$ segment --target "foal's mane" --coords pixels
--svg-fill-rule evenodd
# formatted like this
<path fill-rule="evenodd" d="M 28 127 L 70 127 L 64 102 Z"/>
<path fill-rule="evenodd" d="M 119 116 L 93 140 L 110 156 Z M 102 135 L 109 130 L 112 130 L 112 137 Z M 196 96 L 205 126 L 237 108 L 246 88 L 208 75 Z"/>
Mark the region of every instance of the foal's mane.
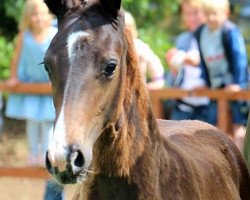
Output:
<path fill-rule="evenodd" d="M 125 109 L 128 108 L 131 103 L 132 100 L 136 100 L 139 104 L 136 106 L 140 106 L 139 111 L 143 113 L 139 113 L 143 116 L 146 116 L 148 110 L 149 104 L 149 97 L 145 82 L 143 76 L 142 71 L 139 65 L 138 55 L 135 48 L 134 41 L 131 31 L 129 27 L 125 26 L 124 30 L 124 34 L 127 45 L 127 53 L 126 62 L 127 66 L 126 83 L 126 92 L 127 98 L 125 97 L 127 105 L 125 105 Z M 135 99 L 131 99 L 131 95 L 135 95 Z"/>
<path fill-rule="evenodd" d="M 120 128 L 118 132 L 112 125 L 107 131 L 107 135 L 112 135 L 115 139 L 110 142 L 105 139 L 105 133 L 99 138 L 97 144 L 102 145 L 95 149 L 99 159 L 94 161 L 101 172 L 118 176 L 129 177 L 131 172 L 132 167 L 138 158 L 142 154 L 146 147 L 145 145 L 147 140 L 151 137 L 158 138 L 158 133 L 159 133 L 155 118 L 151 109 L 149 97 L 138 61 L 138 57 L 135 49 L 132 35 L 129 28 L 125 27 L 124 32 L 125 41 L 127 46 L 126 62 L 126 71 L 122 78 L 124 83 L 120 90 L 120 103 L 116 104 L 116 117 L 120 120 L 121 118 Z M 111 142 L 109 145 L 105 144 Z"/>

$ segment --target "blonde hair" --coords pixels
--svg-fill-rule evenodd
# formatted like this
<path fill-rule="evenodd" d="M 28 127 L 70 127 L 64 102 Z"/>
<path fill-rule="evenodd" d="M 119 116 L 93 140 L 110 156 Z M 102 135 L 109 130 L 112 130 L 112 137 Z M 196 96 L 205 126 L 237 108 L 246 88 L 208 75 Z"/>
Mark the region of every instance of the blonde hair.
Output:
<path fill-rule="evenodd" d="M 44 0 L 26 0 L 26 1 L 23 8 L 22 15 L 19 25 L 19 30 L 22 31 L 29 29 L 31 29 L 30 24 L 30 18 L 33 13 L 34 9 L 38 8 L 41 9 L 46 9 L 48 13 L 49 20 L 51 20 L 51 23 L 53 18 L 51 14 L 49 14 L 49 11 L 46 5 L 43 1 Z"/>
<path fill-rule="evenodd" d="M 212 11 L 220 9 L 224 9 L 228 11 L 230 11 L 230 4 L 228 0 L 202 0 L 202 6 L 204 10 L 207 10 Z"/>
<path fill-rule="evenodd" d="M 125 25 L 128 27 L 132 34 L 133 38 L 137 38 L 138 37 L 138 33 L 135 20 L 131 13 L 130 13 L 126 11 L 125 12 Z"/>
<path fill-rule="evenodd" d="M 200 0 L 179 0 L 179 5 L 181 6 L 185 4 L 185 5 L 189 5 L 196 8 L 202 8 L 202 1 Z"/>

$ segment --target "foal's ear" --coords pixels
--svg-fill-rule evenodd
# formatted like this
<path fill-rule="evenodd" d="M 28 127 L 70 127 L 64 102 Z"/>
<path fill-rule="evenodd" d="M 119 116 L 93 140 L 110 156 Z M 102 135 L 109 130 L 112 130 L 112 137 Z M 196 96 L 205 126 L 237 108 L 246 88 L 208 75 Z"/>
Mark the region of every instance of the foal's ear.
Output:
<path fill-rule="evenodd" d="M 108 13 L 110 13 L 112 17 L 116 18 L 118 15 L 120 8 L 121 8 L 121 4 L 122 0 L 100 0 L 100 3 L 104 9 L 108 11 Z"/>
<path fill-rule="evenodd" d="M 44 0 L 45 3 L 48 7 L 50 11 L 58 17 L 58 16 L 62 14 L 66 11 L 67 5 L 66 0 Z"/>

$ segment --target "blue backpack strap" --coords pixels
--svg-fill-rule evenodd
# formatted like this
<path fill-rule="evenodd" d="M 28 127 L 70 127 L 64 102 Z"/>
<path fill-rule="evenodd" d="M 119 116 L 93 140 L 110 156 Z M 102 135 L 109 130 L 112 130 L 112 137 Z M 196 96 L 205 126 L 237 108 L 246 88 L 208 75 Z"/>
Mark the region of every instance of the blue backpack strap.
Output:
<path fill-rule="evenodd" d="M 199 48 L 200 46 L 200 41 L 201 33 L 203 29 L 205 26 L 204 24 L 202 25 L 196 29 L 197 30 L 193 33 L 197 41 Z"/>
<path fill-rule="evenodd" d="M 201 49 L 200 41 L 201 33 L 203 29 L 205 26 L 205 24 L 204 24 L 199 27 L 197 29 L 194 33 L 195 38 L 196 38 L 199 49 L 200 56 L 201 60 L 202 73 L 202 77 L 206 80 L 207 85 L 210 87 L 210 80 L 208 74 L 208 72 L 204 59 Z"/>
<path fill-rule="evenodd" d="M 235 26 L 232 22 L 228 21 L 226 21 L 223 26 L 222 31 L 222 41 L 223 47 L 225 51 L 225 54 L 229 64 L 229 70 L 233 75 L 233 67 L 231 63 L 232 63 L 231 61 L 232 57 L 230 51 L 230 41 L 229 34 L 228 34 L 230 30 L 231 30 L 236 27 Z M 200 52 L 202 67 L 203 65 L 203 70 L 205 71 L 204 75 L 203 75 L 205 79 L 206 79 L 209 86 L 210 86 L 210 82 L 208 74 L 208 71 L 206 65 L 204 61 L 204 57 L 203 57 L 200 45 L 200 41 L 201 33 L 205 25 L 202 25 L 196 30 L 194 34 L 197 40 Z"/>
<path fill-rule="evenodd" d="M 236 27 L 235 26 L 232 22 L 228 21 L 226 21 L 223 26 L 222 31 L 222 39 L 223 49 L 224 47 L 226 57 L 228 61 L 229 66 L 229 70 L 233 75 L 233 68 L 231 64 L 233 62 L 231 61 L 232 57 L 230 53 L 229 36 L 228 34 L 230 30 L 231 30 Z"/>

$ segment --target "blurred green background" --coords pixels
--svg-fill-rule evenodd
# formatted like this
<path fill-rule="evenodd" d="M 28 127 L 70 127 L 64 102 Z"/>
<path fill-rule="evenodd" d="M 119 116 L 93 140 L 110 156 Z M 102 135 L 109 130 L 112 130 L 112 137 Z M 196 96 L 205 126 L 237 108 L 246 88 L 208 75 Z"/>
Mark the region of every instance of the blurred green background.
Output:
<path fill-rule="evenodd" d="M 144 42 L 148 43 L 153 50 L 160 58 L 167 72 L 167 67 L 164 60 L 165 53 L 173 44 L 174 39 L 177 34 L 181 32 L 183 28 L 180 19 L 178 4 L 178 0 L 142 0 L 138 1 L 132 0 L 123 0 L 123 7 L 132 14 L 135 18 L 140 37 Z M 17 26 L 20 19 L 22 7 L 25 0 L 1 0 L 0 9 L 0 79 L 6 79 L 9 75 L 9 68 L 11 57 L 13 52 L 15 37 L 18 31 Z M 244 6 L 237 1 L 232 1 L 233 11 L 232 19 L 237 22 L 239 21 L 245 36 L 249 42 L 250 29 L 250 19 L 247 17 L 245 18 L 241 16 L 242 9 Z M 250 56 L 250 46 L 248 43 L 248 51 Z"/>
<path fill-rule="evenodd" d="M 164 65 L 164 55 L 167 49 L 171 46 L 171 42 L 170 35 L 174 33 L 179 28 L 169 29 L 169 24 L 174 17 L 170 16 L 174 16 L 178 9 L 177 0 L 156 0 L 152 1 L 148 0 L 142 0 L 138 1 L 130 0 L 123 0 L 123 7 L 127 10 L 132 13 L 135 18 L 137 25 L 140 37 L 143 41 L 147 42 L 154 51 L 161 59 Z M 0 9 L 0 79 L 6 79 L 9 75 L 9 67 L 14 45 L 14 40 L 18 30 L 17 28 L 18 24 L 21 14 L 22 6 L 25 0 L 1 0 Z"/>

